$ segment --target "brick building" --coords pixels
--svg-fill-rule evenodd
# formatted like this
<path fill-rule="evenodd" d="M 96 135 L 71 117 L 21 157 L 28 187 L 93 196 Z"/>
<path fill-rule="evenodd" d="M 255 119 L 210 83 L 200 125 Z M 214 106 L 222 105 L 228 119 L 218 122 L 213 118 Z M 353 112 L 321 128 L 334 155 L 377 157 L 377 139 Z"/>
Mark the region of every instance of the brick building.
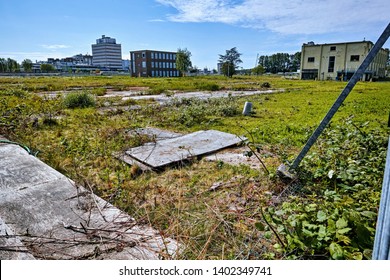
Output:
<path fill-rule="evenodd" d="M 179 77 L 180 73 L 176 66 L 176 52 L 172 52 L 149 50 L 141 50 L 137 51 L 130 51 L 130 71 L 132 77 Z"/>

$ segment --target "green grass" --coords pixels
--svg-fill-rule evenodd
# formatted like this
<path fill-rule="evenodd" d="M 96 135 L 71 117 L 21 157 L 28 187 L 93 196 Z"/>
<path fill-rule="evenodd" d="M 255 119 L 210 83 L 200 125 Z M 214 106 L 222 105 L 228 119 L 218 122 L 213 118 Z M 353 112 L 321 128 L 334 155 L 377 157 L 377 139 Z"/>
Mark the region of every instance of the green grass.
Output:
<path fill-rule="evenodd" d="M 320 122 L 345 86 L 345 82 L 289 80 L 270 76 L 226 78 L 220 77 L 148 78 L 110 77 L 60 77 L 0 78 L 0 134 L 30 147 L 45 162 L 77 182 L 88 181 L 98 194 L 140 221 L 149 222 L 167 236 L 175 238 L 185 245 L 185 251 L 177 258 L 188 259 L 266 259 L 311 258 L 318 253 L 324 258 L 357 258 L 370 256 L 366 249 L 346 245 L 348 233 L 343 234 L 344 241 L 337 241 L 332 247 L 343 246 L 345 253 L 336 254 L 327 241 L 299 244 L 289 223 L 287 231 L 281 231 L 287 214 L 296 217 L 291 223 L 309 222 L 320 228 L 324 224 L 316 224 L 317 213 L 328 212 L 321 207 L 339 211 L 335 218 L 354 223 L 353 219 L 343 211 L 343 207 L 350 207 L 359 218 L 359 229 L 367 227 L 368 245 L 372 242 L 372 230 L 368 220 L 359 214 L 358 205 L 364 205 L 364 211 L 375 212 L 378 206 L 383 165 L 383 146 L 388 133 L 387 123 L 390 109 L 390 82 L 358 83 L 335 116 L 330 127 L 314 146 L 303 164 L 302 179 L 299 183 L 303 189 L 280 203 L 270 204 L 284 189 L 291 187 L 275 177 L 275 170 L 282 162 L 293 159 Z M 266 174 L 263 169 L 254 170 L 244 165 L 239 166 L 201 161 L 159 172 L 143 172 L 114 158 L 113 154 L 144 143 L 147 139 L 126 134 L 128 129 L 150 126 L 181 132 L 214 129 L 246 136 L 254 147 L 260 147 L 260 156 L 272 174 Z M 231 97 L 206 101 L 190 100 L 177 101 L 165 106 L 159 106 L 152 101 L 121 101 L 118 97 L 112 98 L 101 97 L 109 90 L 126 90 L 132 87 L 145 87 L 145 94 L 165 93 L 175 91 L 258 90 L 267 82 L 273 88 L 284 92 L 237 98 Z M 97 96 L 95 107 L 73 109 L 64 105 L 62 96 L 52 99 L 42 93 L 65 90 L 76 90 Z M 358 183 L 341 170 L 351 168 L 370 173 L 363 189 L 352 194 L 348 191 Z M 113 106 L 138 105 L 142 107 L 137 110 L 103 111 L 107 104 Z M 240 115 L 245 101 L 252 101 L 255 112 L 250 116 Z M 279 229 L 281 237 L 292 242 L 282 249 L 272 228 Z M 378 144 L 378 148 L 370 144 L 370 154 L 359 149 L 367 140 Z M 341 178 L 331 181 L 327 175 L 332 167 Z M 223 187 L 213 193 L 208 190 L 216 182 L 222 182 Z M 335 191 L 340 200 L 330 200 L 328 190 Z M 355 151 L 363 158 L 349 163 Z M 316 201 L 318 205 L 314 212 L 307 207 Z M 347 147 L 335 152 L 335 147 L 343 146 Z M 342 156 L 343 149 L 352 154 Z M 329 236 L 336 236 L 334 232 L 328 231 Z M 269 225 L 265 224 L 264 217 L 268 218 Z"/>

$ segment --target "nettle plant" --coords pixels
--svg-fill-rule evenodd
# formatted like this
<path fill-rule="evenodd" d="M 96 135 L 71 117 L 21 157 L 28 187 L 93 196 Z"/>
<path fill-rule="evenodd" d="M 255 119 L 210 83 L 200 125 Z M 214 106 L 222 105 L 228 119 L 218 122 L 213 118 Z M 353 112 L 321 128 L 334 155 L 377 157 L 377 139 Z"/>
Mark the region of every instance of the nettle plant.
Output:
<path fill-rule="evenodd" d="M 273 246 L 284 258 L 313 259 L 371 259 L 376 224 L 386 157 L 386 151 L 388 138 L 383 131 L 367 131 L 367 124 L 355 125 L 350 119 L 344 125 L 326 129 L 317 144 L 319 148 L 307 156 L 303 161 L 300 168 L 300 179 L 303 186 L 300 190 L 277 206 L 267 208 L 265 217 L 280 241 Z"/>

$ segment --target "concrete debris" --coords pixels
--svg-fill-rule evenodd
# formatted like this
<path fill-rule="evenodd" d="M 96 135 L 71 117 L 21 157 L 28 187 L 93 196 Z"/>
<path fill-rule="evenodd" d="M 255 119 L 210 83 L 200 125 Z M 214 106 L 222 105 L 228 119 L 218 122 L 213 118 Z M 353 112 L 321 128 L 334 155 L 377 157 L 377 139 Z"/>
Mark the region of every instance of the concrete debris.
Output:
<path fill-rule="evenodd" d="M 242 164 L 247 165 L 253 169 L 262 169 L 261 162 L 254 156 L 249 157 L 244 154 L 249 151 L 249 148 L 245 147 L 240 147 L 227 149 L 211 155 L 206 156 L 204 159 L 208 161 L 214 161 L 216 162 L 221 161 L 221 162 L 233 165 L 240 165 Z M 265 154 L 268 156 L 274 156 L 271 154 Z"/>
<path fill-rule="evenodd" d="M 81 186 L 29 154 L 21 146 L 10 144 L 0 144 L 0 259 L 131 259 L 166 259 L 173 258 L 179 249 L 179 244 L 173 239 L 162 237 L 159 232 L 148 226 L 141 226 L 130 216 L 94 194 L 88 185 Z"/>
<path fill-rule="evenodd" d="M 257 90 L 235 91 L 229 91 L 223 90 L 225 91 L 217 91 L 209 92 L 205 91 L 189 92 L 176 92 L 172 94 L 166 95 L 162 94 L 158 95 L 131 95 L 123 97 L 123 100 L 131 99 L 138 100 L 153 100 L 160 104 L 164 104 L 168 103 L 173 100 L 177 99 L 178 100 L 184 99 L 195 98 L 205 100 L 212 98 L 216 98 L 237 97 L 250 96 L 254 95 L 274 93 L 278 92 L 282 92 L 285 90 Z"/>
<path fill-rule="evenodd" d="M 142 146 L 129 149 L 125 154 L 154 169 L 157 169 L 168 165 L 190 160 L 194 158 L 216 152 L 222 149 L 234 146 L 240 144 L 246 139 L 227 133 L 214 130 L 209 130 L 205 131 L 200 131 L 172 138 L 157 140 L 152 143 L 148 143 Z"/>

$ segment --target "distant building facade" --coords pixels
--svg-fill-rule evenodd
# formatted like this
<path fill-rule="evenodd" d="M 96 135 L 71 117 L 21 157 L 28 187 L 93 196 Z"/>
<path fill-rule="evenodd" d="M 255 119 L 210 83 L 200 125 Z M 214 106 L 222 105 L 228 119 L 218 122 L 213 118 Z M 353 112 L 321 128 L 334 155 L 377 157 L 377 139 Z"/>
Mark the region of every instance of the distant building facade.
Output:
<path fill-rule="evenodd" d="M 130 60 L 126 59 L 124 60 L 122 60 L 122 70 L 128 72 L 130 71 Z"/>
<path fill-rule="evenodd" d="M 132 77 L 179 77 L 180 73 L 176 66 L 176 57 L 177 53 L 175 52 L 158 51 L 152 50 L 140 50 L 136 51 L 130 51 L 130 71 Z"/>
<path fill-rule="evenodd" d="M 48 57 L 47 62 L 42 62 L 39 64 L 47 63 L 53 65 L 56 69 L 58 71 L 66 72 L 71 71 L 73 72 L 77 70 L 82 70 L 86 71 L 91 70 L 93 69 L 92 62 L 92 56 L 87 54 L 87 55 L 78 54 L 76 55 L 71 57 L 61 58 L 49 58 Z"/>
<path fill-rule="evenodd" d="M 116 39 L 102 35 L 102 38 L 96 39 L 96 44 L 92 44 L 92 47 L 93 65 L 102 69 L 113 70 L 122 70 L 122 55 L 121 44 L 116 44 Z"/>
<path fill-rule="evenodd" d="M 358 68 L 374 45 L 371 41 L 359 41 L 357 42 L 351 42 L 327 44 L 314 44 L 314 42 L 310 42 L 302 46 L 301 64 L 300 79 L 337 80 L 349 80 Z M 389 55 L 389 49 L 384 49 L 382 48 L 364 73 L 363 80 L 367 81 L 372 79 L 383 78 L 386 74 L 386 67 Z"/>

